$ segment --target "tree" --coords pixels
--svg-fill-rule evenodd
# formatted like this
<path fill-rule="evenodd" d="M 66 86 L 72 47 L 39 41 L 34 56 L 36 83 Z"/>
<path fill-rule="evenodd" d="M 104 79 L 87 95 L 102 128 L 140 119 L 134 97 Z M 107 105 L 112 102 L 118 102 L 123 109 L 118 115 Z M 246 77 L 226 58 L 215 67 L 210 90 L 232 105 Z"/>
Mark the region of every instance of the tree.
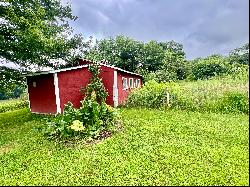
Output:
<path fill-rule="evenodd" d="M 85 45 L 82 41 L 82 35 L 77 35 L 71 36 L 72 30 L 69 26 L 68 21 L 77 19 L 72 15 L 70 4 L 64 5 L 66 6 L 61 5 L 60 0 L 1 0 L 0 5 L 0 59 L 6 63 L 12 62 L 21 67 L 28 69 L 32 66 L 39 67 L 56 67 L 62 61 L 70 62 L 84 50 Z"/>
<path fill-rule="evenodd" d="M 95 46 L 85 55 L 85 58 L 92 60 L 98 61 L 105 60 L 111 64 L 129 71 L 140 73 L 144 75 L 151 72 L 154 72 L 161 69 L 163 64 L 163 60 L 165 57 L 165 52 L 169 51 L 178 58 L 185 58 L 185 53 L 184 53 L 182 45 L 173 41 L 167 42 L 158 42 L 153 40 L 146 43 L 132 39 L 122 35 L 120 35 L 114 38 L 104 39 L 97 41 Z"/>
<path fill-rule="evenodd" d="M 185 60 L 183 56 L 177 54 L 170 49 L 167 49 L 164 55 L 163 64 L 160 69 L 156 71 L 156 78 L 158 82 L 166 82 L 170 81 L 181 80 L 185 79 L 187 75 L 186 70 Z"/>
<path fill-rule="evenodd" d="M 96 61 L 106 60 L 107 62 L 111 64 L 129 71 L 135 71 L 139 65 L 140 63 L 143 44 L 142 42 L 136 41 L 128 37 L 121 35 L 118 36 L 114 38 L 104 39 L 97 41 L 95 46 L 85 55 L 85 58 Z"/>
<path fill-rule="evenodd" d="M 247 43 L 242 46 L 243 47 L 235 48 L 234 50 L 230 51 L 229 55 L 229 59 L 230 63 L 235 63 L 249 65 L 249 43 Z"/>
<path fill-rule="evenodd" d="M 142 64 L 142 68 L 150 72 L 155 72 L 155 71 L 160 69 L 160 68 L 163 63 L 164 55 L 164 51 L 163 47 L 158 44 L 157 42 L 152 40 L 153 41 L 150 41 L 144 45 L 144 56 Z"/>
<path fill-rule="evenodd" d="M 191 67 L 192 71 L 190 76 L 189 78 L 194 80 L 203 79 L 207 79 L 216 75 L 221 75 L 229 72 L 231 66 L 229 65 L 228 58 L 224 56 L 217 54 L 213 54 L 215 55 L 211 55 L 205 58 L 198 58 L 193 60 Z"/>
<path fill-rule="evenodd" d="M 174 54 L 183 58 L 185 58 L 185 53 L 183 49 L 183 45 L 172 40 L 173 41 L 163 42 L 159 42 L 159 45 L 165 50 L 171 51 Z"/>
<path fill-rule="evenodd" d="M 19 97 L 21 93 L 25 90 L 25 81 L 24 77 L 20 77 L 21 73 L 21 72 L 15 69 L 10 68 L 6 67 L 1 67 L 0 65 L 0 100 L 4 99 L 13 98 Z"/>

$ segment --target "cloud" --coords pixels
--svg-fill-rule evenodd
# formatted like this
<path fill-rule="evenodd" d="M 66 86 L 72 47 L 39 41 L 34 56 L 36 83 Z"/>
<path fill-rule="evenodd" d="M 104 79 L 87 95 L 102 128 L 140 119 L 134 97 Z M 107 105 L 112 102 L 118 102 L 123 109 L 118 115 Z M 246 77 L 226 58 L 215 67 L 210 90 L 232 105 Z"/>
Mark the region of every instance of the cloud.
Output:
<path fill-rule="evenodd" d="M 87 36 L 91 35 L 100 39 L 112 36 L 113 37 L 119 34 L 123 34 L 138 40 L 147 41 L 151 40 L 166 41 L 173 40 L 182 43 L 188 58 L 192 58 L 209 55 L 215 53 L 227 54 L 231 50 L 244 44 L 249 41 L 249 1 L 247 0 L 183 0 L 154 0 L 104 0 L 71 0 L 73 12 L 79 18 L 72 25 L 76 32 L 80 32 Z"/>

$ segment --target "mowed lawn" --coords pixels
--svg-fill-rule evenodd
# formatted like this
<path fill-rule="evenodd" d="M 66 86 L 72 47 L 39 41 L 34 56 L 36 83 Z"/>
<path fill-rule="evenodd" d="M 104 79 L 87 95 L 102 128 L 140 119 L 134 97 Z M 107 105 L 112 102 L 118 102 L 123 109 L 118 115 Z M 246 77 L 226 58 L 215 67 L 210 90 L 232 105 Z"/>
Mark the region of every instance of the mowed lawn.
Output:
<path fill-rule="evenodd" d="M 205 113 L 178 111 L 167 111 L 136 109 L 121 109 L 121 115 L 124 122 L 124 130 L 97 144 L 68 146 L 60 145 L 48 140 L 40 134 L 32 130 L 34 126 L 39 126 L 39 119 L 35 118 L 25 109 L 0 114 L 0 185 L 7 185 L 173 185 L 249 185 L 249 115 L 244 115 Z"/>

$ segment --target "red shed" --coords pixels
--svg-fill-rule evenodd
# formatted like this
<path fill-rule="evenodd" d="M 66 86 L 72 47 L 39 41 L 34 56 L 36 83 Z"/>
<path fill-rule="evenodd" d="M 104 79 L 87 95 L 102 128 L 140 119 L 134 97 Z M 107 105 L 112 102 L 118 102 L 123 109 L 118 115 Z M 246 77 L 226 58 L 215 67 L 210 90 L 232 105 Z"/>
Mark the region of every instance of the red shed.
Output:
<path fill-rule="evenodd" d="M 69 68 L 51 71 L 35 73 L 26 75 L 29 98 L 29 103 L 30 111 L 33 113 L 54 114 L 63 112 L 65 103 L 66 104 L 70 101 L 75 107 L 80 108 L 80 102 L 83 98 L 80 89 L 88 84 L 92 75 L 88 70 L 88 63 L 92 63 L 87 60 L 81 60 L 79 64 L 81 65 Z M 112 66 L 100 63 L 101 67 L 100 73 L 100 77 L 102 80 L 108 94 L 107 98 L 106 103 L 112 106 L 116 107 L 124 102 L 127 98 L 130 91 L 134 88 L 141 87 L 142 81 L 142 77 L 138 74 L 134 73 Z"/>

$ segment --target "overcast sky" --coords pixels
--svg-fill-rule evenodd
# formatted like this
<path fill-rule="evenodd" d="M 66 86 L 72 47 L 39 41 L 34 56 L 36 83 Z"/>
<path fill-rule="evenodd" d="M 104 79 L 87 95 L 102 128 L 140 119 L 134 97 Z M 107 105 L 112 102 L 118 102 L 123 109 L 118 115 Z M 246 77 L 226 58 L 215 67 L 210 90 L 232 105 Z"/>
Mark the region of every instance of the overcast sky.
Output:
<path fill-rule="evenodd" d="M 244 44 L 249 41 L 249 0 L 63 0 L 72 4 L 73 15 L 79 16 L 77 20 L 71 24 L 76 33 L 82 33 L 85 37 L 92 36 L 98 39 L 105 38 L 112 36 L 113 37 L 119 34 L 123 34 L 137 40 L 146 41 L 152 40 L 163 41 L 168 41 L 173 40 L 183 44 L 186 55 L 189 60 L 198 57 L 202 57 L 213 54 L 218 53 L 226 55 L 231 50 Z"/>

